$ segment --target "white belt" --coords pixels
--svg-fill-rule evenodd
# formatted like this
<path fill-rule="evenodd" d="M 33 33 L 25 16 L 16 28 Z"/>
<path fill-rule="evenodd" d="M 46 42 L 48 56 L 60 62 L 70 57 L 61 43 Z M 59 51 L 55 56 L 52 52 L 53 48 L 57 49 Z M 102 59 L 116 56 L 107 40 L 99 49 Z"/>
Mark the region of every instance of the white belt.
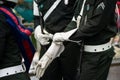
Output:
<path fill-rule="evenodd" d="M 84 45 L 84 51 L 87 52 L 100 52 L 105 51 L 111 48 L 112 47 L 111 42 L 109 42 L 104 44 L 98 45 Z"/>
<path fill-rule="evenodd" d="M 2 69 L 0 69 L 0 78 L 3 77 L 13 75 L 19 73 L 21 73 L 26 71 L 26 69 L 24 65 L 25 64 L 21 64 L 21 65 L 14 66 Z"/>

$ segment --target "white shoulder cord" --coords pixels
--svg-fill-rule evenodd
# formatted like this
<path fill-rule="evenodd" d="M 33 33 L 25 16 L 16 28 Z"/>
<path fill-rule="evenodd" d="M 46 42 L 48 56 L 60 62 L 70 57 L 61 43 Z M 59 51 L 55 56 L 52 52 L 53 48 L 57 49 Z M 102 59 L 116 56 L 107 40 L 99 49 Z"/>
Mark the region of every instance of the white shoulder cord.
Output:
<path fill-rule="evenodd" d="M 79 28 L 81 18 L 83 14 L 85 4 L 86 0 L 84 0 L 82 6 L 82 8 L 77 18 L 77 28 Z"/>

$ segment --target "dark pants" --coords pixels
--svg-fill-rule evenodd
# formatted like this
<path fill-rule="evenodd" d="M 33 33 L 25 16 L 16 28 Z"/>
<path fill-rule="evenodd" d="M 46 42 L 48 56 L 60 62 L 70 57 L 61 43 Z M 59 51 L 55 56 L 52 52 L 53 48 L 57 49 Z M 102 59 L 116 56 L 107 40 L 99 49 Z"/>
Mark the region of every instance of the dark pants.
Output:
<path fill-rule="evenodd" d="M 30 80 L 30 79 L 27 73 L 19 73 L 17 74 L 8 76 L 1 78 L 0 79 L 1 80 Z"/>
<path fill-rule="evenodd" d="M 59 56 L 61 57 L 59 57 L 54 60 L 53 61 L 50 65 L 45 72 L 45 73 L 41 79 L 39 80 L 80 80 L 76 77 L 80 76 L 78 75 L 79 73 L 79 69 L 78 71 L 80 56 L 80 45 L 76 44 L 78 43 L 73 43 L 70 42 L 66 43 L 65 44 L 65 48 L 64 52 Z"/>
<path fill-rule="evenodd" d="M 103 52 L 95 53 L 90 53 L 84 52 L 82 57 L 82 61 L 81 72 L 80 80 L 107 80 L 107 78 L 109 70 L 111 63 L 112 60 L 115 53 L 114 54 L 113 48 L 112 48 L 108 50 Z"/>

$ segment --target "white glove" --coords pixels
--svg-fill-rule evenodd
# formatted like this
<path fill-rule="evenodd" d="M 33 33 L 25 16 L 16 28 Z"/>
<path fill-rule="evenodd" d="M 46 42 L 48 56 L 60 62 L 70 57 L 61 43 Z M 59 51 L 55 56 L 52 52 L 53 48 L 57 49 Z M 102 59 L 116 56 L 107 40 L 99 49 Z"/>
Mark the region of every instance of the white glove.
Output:
<path fill-rule="evenodd" d="M 52 43 L 48 50 L 47 51 L 42 57 L 39 61 L 36 68 L 36 77 L 40 78 L 41 77 L 42 77 L 45 71 L 49 65 L 53 60 L 54 59 L 60 55 L 63 51 L 64 49 L 64 44 L 63 46 L 62 42 L 58 44 L 57 44 L 53 42 Z"/>
<path fill-rule="evenodd" d="M 39 56 L 41 54 L 38 52 L 37 51 L 34 55 L 33 59 L 31 63 L 30 69 L 29 70 L 29 74 L 34 75 L 35 75 L 35 70 L 39 60 Z"/>
<path fill-rule="evenodd" d="M 55 35 L 53 37 L 53 41 L 55 42 L 59 42 L 68 41 L 70 36 L 76 32 L 77 28 L 74 29 L 67 32 L 55 33 Z"/>
<path fill-rule="evenodd" d="M 43 34 L 41 30 L 41 26 L 40 25 L 36 27 L 34 32 L 34 36 L 36 40 L 40 42 L 41 45 L 48 45 L 50 43 L 49 40 L 50 38 L 51 40 L 52 35 L 50 34 Z"/>

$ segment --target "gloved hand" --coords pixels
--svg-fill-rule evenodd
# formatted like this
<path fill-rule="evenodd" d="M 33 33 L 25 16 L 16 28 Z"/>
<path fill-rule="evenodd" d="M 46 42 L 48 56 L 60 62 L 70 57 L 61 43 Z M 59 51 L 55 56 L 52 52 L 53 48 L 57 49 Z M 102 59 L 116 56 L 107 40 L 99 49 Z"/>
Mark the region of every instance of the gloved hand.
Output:
<path fill-rule="evenodd" d="M 30 69 L 29 70 L 29 74 L 34 75 L 35 75 L 35 70 L 39 60 L 39 56 L 41 54 L 38 52 L 37 51 L 34 55 L 33 59 L 31 63 Z"/>
<path fill-rule="evenodd" d="M 34 33 L 34 35 L 35 39 L 39 41 L 41 45 L 48 45 L 49 43 L 49 39 L 51 39 L 52 35 L 53 34 L 43 34 L 41 28 L 40 24 L 39 26 L 36 27 Z"/>
<path fill-rule="evenodd" d="M 67 32 L 54 33 L 56 34 L 53 36 L 53 41 L 55 42 L 59 42 L 68 41 L 70 36 L 76 32 L 77 28 L 74 29 Z"/>
<path fill-rule="evenodd" d="M 52 42 L 51 46 L 49 48 L 39 61 L 36 68 L 36 73 L 35 71 L 36 75 L 37 79 L 38 78 L 42 77 L 45 71 L 49 65 L 53 60 L 54 59 L 60 55 L 63 51 L 64 49 L 64 44 L 63 46 L 62 42 L 58 44 L 57 44 L 53 42 Z"/>

